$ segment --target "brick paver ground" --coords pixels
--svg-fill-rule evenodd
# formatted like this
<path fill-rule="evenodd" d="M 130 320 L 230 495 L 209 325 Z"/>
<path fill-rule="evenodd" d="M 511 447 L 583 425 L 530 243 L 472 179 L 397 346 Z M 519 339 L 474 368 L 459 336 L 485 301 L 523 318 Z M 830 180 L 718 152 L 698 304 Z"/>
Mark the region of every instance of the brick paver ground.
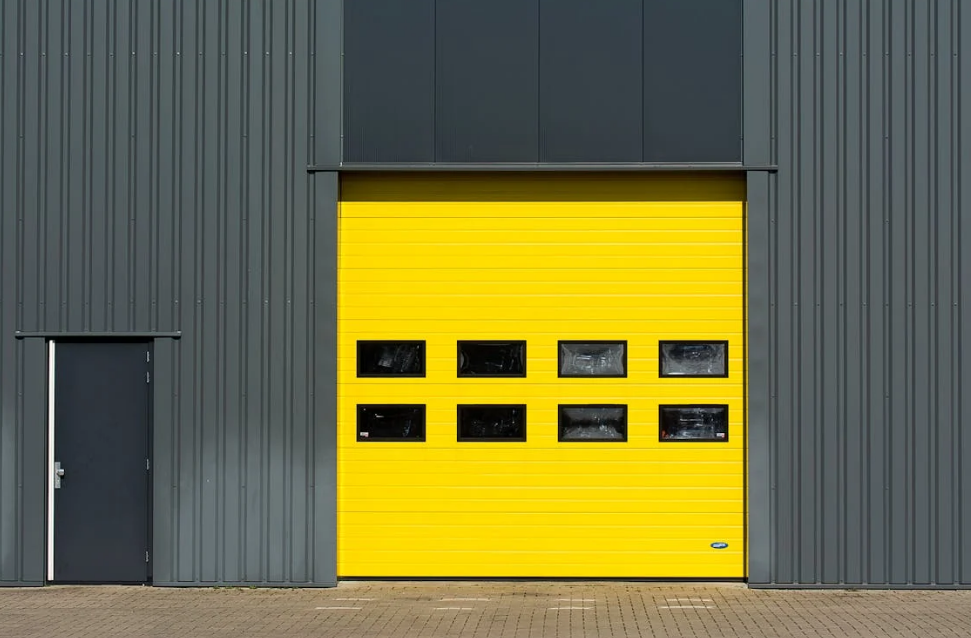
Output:
<path fill-rule="evenodd" d="M 137 587 L 56 587 L 0 590 L 0 638 L 225 637 L 266 636 L 286 638 L 452 636 L 467 638 L 506 637 L 739 637 L 918 637 L 971 637 L 971 591 L 782 591 L 750 590 L 739 584 L 671 584 L 600 582 L 344 582 L 336 589 L 180 589 Z"/>

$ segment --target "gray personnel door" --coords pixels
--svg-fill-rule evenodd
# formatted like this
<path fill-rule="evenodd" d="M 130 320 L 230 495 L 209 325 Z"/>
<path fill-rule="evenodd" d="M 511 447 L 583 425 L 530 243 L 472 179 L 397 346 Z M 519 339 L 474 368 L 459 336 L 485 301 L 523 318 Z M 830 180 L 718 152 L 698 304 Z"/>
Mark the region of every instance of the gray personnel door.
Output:
<path fill-rule="evenodd" d="M 53 452 L 51 478 L 53 500 L 52 523 L 53 581 L 61 583 L 147 583 L 151 581 L 150 552 L 150 344 L 142 342 L 56 342 L 53 347 Z"/>

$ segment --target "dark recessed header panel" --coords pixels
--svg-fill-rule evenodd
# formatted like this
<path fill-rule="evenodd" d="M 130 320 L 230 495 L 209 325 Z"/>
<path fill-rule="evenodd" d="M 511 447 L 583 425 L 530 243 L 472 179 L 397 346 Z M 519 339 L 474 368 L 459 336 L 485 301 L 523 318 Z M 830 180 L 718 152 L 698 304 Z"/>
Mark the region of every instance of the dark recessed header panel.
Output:
<path fill-rule="evenodd" d="M 388 164 L 645 163 L 739 163 L 741 159 L 741 0 L 478 0 L 457 2 L 441 0 L 356 0 L 344 4 L 344 125 L 343 164 Z"/>

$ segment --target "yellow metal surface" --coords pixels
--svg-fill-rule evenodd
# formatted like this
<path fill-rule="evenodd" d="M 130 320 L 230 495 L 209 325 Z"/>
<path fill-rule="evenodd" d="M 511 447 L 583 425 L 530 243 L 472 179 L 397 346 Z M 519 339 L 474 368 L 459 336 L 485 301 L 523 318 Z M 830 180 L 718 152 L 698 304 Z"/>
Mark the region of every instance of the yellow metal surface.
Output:
<path fill-rule="evenodd" d="M 743 181 L 733 176 L 670 175 L 354 176 L 343 179 L 339 225 L 338 571 L 342 577 L 559 577 L 734 578 L 745 577 L 744 398 Z M 659 339 L 726 339 L 731 343 L 728 379 L 662 379 L 657 375 Z M 557 406 L 561 403 L 627 403 L 629 441 L 622 443 L 558 443 Z M 427 407 L 427 436 L 423 443 L 357 442 L 355 409 L 358 403 L 424 403 Z M 658 442 L 658 405 L 666 403 L 728 403 L 729 441 L 722 443 Z M 456 405 L 460 403 L 526 403 L 527 441 L 511 443 L 456 442 Z M 472 339 L 527 340 L 527 378 L 499 379 L 456 378 L 456 341 Z M 628 340 L 628 378 L 557 378 L 557 340 Z M 426 340 L 426 378 L 356 378 L 357 340 Z"/>

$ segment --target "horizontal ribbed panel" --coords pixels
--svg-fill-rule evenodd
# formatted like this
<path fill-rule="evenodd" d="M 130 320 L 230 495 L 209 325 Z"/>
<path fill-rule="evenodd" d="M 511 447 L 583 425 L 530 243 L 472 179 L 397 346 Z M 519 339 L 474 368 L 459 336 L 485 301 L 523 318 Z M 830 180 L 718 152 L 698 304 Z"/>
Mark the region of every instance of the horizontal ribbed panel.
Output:
<path fill-rule="evenodd" d="M 342 183 L 339 261 L 339 573 L 344 576 L 435 577 L 744 577 L 744 404 L 743 185 L 740 177 L 602 175 L 482 176 L 409 176 L 344 176 Z M 659 379 L 658 342 L 664 339 L 729 340 L 729 378 Z M 659 404 L 728 404 L 729 442 L 659 442 Z M 526 441 L 511 442 L 457 441 L 457 407 L 461 404 L 526 404 Z M 422 378 L 358 378 L 357 340 L 424 340 L 428 346 Z M 626 378 L 559 378 L 558 340 L 626 340 Z M 627 439 L 596 443 L 558 441 L 558 406 L 562 404 L 627 405 Z M 425 441 L 383 442 L 359 440 L 356 424 L 358 404 L 426 404 Z M 526 374 L 508 378 L 457 377 L 458 340 L 526 341 Z M 728 549 L 713 549 L 712 542 L 728 542 Z"/>

